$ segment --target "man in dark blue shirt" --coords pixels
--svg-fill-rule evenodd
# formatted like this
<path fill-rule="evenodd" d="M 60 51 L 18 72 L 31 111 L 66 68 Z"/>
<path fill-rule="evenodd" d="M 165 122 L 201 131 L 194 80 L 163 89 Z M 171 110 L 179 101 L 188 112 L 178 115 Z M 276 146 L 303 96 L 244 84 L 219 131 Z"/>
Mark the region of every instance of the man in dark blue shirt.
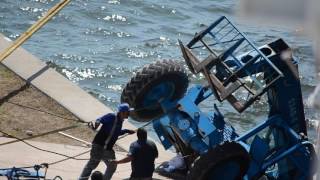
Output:
<path fill-rule="evenodd" d="M 122 129 L 123 121 L 129 117 L 129 113 L 131 109 L 127 103 L 124 103 L 119 105 L 117 113 L 110 113 L 103 116 L 99 118 L 94 122 L 90 122 L 89 125 L 94 130 L 98 128 L 102 123 L 102 125 L 98 132 L 94 138 L 92 144 L 92 148 L 90 154 L 90 158 L 88 162 L 84 168 L 78 180 L 88 180 L 93 169 L 97 167 L 101 160 L 106 164 L 107 168 L 104 175 L 104 180 L 109 180 L 112 176 L 116 169 L 117 165 L 113 160 L 115 159 L 115 153 L 113 147 L 117 140 L 119 136 L 127 133 L 132 135 L 136 131 L 126 129 Z"/>
<path fill-rule="evenodd" d="M 147 140 L 147 133 L 144 129 L 140 128 L 139 128 L 137 132 L 138 140 L 134 142 L 130 145 L 129 153 L 128 153 L 127 157 L 124 158 L 118 161 L 115 161 L 117 164 L 126 163 L 131 161 L 131 165 L 132 171 L 130 178 L 130 180 L 152 180 L 152 175 L 154 171 L 154 165 L 155 167 L 154 161 L 156 160 L 154 159 L 158 157 L 158 151 L 156 146 L 153 141 Z"/>

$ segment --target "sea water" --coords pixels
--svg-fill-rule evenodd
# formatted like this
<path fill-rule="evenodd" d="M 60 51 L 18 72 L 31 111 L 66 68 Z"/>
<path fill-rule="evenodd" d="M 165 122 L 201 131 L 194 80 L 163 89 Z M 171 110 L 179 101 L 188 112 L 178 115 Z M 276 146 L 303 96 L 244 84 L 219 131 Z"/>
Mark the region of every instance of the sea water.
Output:
<path fill-rule="evenodd" d="M 107 105 L 115 110 L 120 98 L 122 90 L 131 77 L 144 65 L 162 59 L 174 59 L 184 64 L 177 40 L 187 43 L 195 34 L 214 21 L 222 15 L 227 16 L 258 46 L 264 44 L 281 37 L 290 45 L 299 62 L 299 66 L 304 102 L 316 85 L 314 62 L 312 51 L 312 41 L 298 34 L 295 28 L 283 28 L 239 23 L 234 12 L 237 5 L 234 0 L 199 0 L 195 1 L 179 0 L 72 0 L 70 4 L 66 7 L 22 46 L 45 62 L 51 62 L 56 70 Z M 0 0 L 0 32 L 13 40 L 17 38 L 59 1 L 55 0 Z M 212 111 L 215 101 L 224 115 L 225 119 L 233 125 L 240 134 L 252 128 L 264 120 L 268 111 L 268 105 L 264 98 L 240 115 L 227 103 L 217 103 L 213 97 L 201 105 L 202 111 Z M 194 76 L 188 71 L 190 85 L 197 84 L 205 82 L 203 76 Z M 311 108 L 305 107 L 306 117 L 310 119 L 319 119 L 319 114 Z"/>

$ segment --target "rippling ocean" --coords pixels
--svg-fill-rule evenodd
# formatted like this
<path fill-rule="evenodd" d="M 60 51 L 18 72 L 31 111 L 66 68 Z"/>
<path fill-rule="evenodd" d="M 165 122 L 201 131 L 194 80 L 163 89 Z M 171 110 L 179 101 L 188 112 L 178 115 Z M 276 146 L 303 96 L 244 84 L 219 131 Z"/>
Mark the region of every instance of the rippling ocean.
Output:
<path fill-rule="evenodd" d="M 134 74 L 144 65 L 160 59 L 174 59 L 183 63 L 181 53 L 177 42 L 180 38 L 185 44 L 192 38 L 195 33 L 201 31 L 204 25 L 208 25 L 222 15 L 229 17 L 258 46 L 264 44 L 280 37 L 284 39 L 294 50 L 294 54 L 300 61 L 299 67 L 303 93 L 305 100 L 313 89 L 316 83 L 311 41 L 299 35 L 295 29 L 284 29 L 276 27 L 265 27 L 238 23 L 234 11 L 237 5 L 234 0 L 200 0 L 194 1 L 180 0 L 74 0 L 22 46 L 44 61 L 53 63 L 56 70 L 97 98 L 102 102 L 114 109 L 119 102 L 122 89 Z M 14 40 L 37 20 L 49 9 L 60 1 L 56 0 L 0 0 L 0 32 Z M 263 101 L 250 108 L 240 115 L 226 103 L 217 103 L 228 121 L 232 123 L 240 134 L 253 127 L 263 120 L 268 110 L 267 102 Z M 305 107 L 306 117 L 310 119 L 320 119 L 320 115 L 310 108 Z M 189 72 L 190 85 L 199 83 L 204 79 L 200 76 L 194 76 Z M 213 109 L 214 98 L 201 105 L 204 111 L 209 111 Z"/>

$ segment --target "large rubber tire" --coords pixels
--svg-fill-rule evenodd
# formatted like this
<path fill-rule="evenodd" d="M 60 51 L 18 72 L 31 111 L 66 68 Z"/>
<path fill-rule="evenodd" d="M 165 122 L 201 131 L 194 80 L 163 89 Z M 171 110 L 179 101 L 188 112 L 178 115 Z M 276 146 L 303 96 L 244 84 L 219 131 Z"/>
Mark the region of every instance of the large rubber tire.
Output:
<path fill-rule="evenodd" d="M 141 122 L 146 122 L 163 115 L 163 111 L 159 103 L 159 100 L 170 101 L 176 100 L 182 97 L 186 91 L 188 86 L 188 78 L 183 67 L 177 63 L 171 60 L 164 60 L 160 61 L 157 61 L 142 68 L 127 84 L 123 90 L 121 97 L 121 102 L 126 102 L 135 109 L 130 115 L 134 120 Z"/>
<path fill-rule="evenodd" d="M 205 154 L 201 155 L 195 160 L 190 169 L 187 175 L 187 180 L 213 180 L 218 179 L 216 180 L 224 179 L 233 180 L 231 179 L 239 180 L 243 178 L 247 171 L 249 167 L 250 158 L 248 152 L 239 144 L 235 142 L 226 142 L 220 145 L 219 145 L 213 149 L 211 149 Z"/>

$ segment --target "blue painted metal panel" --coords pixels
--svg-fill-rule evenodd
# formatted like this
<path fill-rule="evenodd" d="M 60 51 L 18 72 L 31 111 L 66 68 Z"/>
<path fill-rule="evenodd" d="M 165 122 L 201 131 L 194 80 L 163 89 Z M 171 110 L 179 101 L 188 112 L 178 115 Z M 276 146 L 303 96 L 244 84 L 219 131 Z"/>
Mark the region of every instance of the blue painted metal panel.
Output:
<path fill-rule="evenodd" d="M 307 136 L 301 91 L 301 89 L 296 61 L 292 59 L 285 62 L 281 57 L 281 53 L 289 48 L 285 42 L 281 39 L 268 44 L 261 48 L 257 47 L 225 17 L 221 17 L 206 29 L 194 37 L 185 48 L 193 49 L 198 48 L 208 49 L 211 55 L 197 66 L 197 71 L 205 71 L 209 86 L 196 85 L 190 88 L 183 98 L 172 102 L 168 99 L 160 102 L 165 114 L 160 120 L 154 122 L 154 127 L 159 137 L 163 137 L 161 141 L 166 149 L 173 145 L 168 138 L 174 130 L 186 147 L 190 147 L 196 154 L 205 154 L 209 148 L 213 148 L 225 141 L 237 141 L 247 150 L 252 159 L 249 169 L 244 179 L 251 179 L 265 173 L 270 179 L 292 178 L 301 179 L 307 179 L 311 176 L 310 172 L 311 166 L 305 165 L 312 160 L 310 151 L 309 142 L 299 136 L 302 131 Z M 214 94 L 220 102 L 225 98 L 232 104 L 238 99 L 230 98 L 240 86 L 253 95 L 244 105 L 244 109 L 258 99 L 263 93 L 267 91 L 270 110 L 268 119 L 256 127 L 239 137 L 232 126 L 226 123 L 223 116 L 215 105 L 215 112 L 203 113 L 197 105 Z M 239 56 L 237 50 L 244 42 L 252 49 Z M 256 89 L 252 89 L 241 80 L 245 77 L 249 77 L 254 84 Z M 222 52 L 218 57 L 211 46 L 220 46 Z M 215 43 L 205 44 L 203 38 L 208 35 Z M 235 31 L 236 36 L 228 40 L 224 39 Z M 219 84 L 213 81 L 211 75 L 215 75 L 216 80 L 220 80 Z M 159 87 L 162 93 L 167 88 Z M 225 27 L 231 27 L 233 31 L 224 29 Z M 193 46 L 201 41 L 203 45 Z M 267 131 L 263 137 L 258 134 Z M 221 36 L 222 32 L 226 32 L 225 36 Z M 239 85 L 232 89 L 231 85 Z M 266 49 L 272 53 L 265 53 Z M 224 98 L 219 97 L 222 93 Z M 227 21 L 225 25 L 220 24 Z"/>

